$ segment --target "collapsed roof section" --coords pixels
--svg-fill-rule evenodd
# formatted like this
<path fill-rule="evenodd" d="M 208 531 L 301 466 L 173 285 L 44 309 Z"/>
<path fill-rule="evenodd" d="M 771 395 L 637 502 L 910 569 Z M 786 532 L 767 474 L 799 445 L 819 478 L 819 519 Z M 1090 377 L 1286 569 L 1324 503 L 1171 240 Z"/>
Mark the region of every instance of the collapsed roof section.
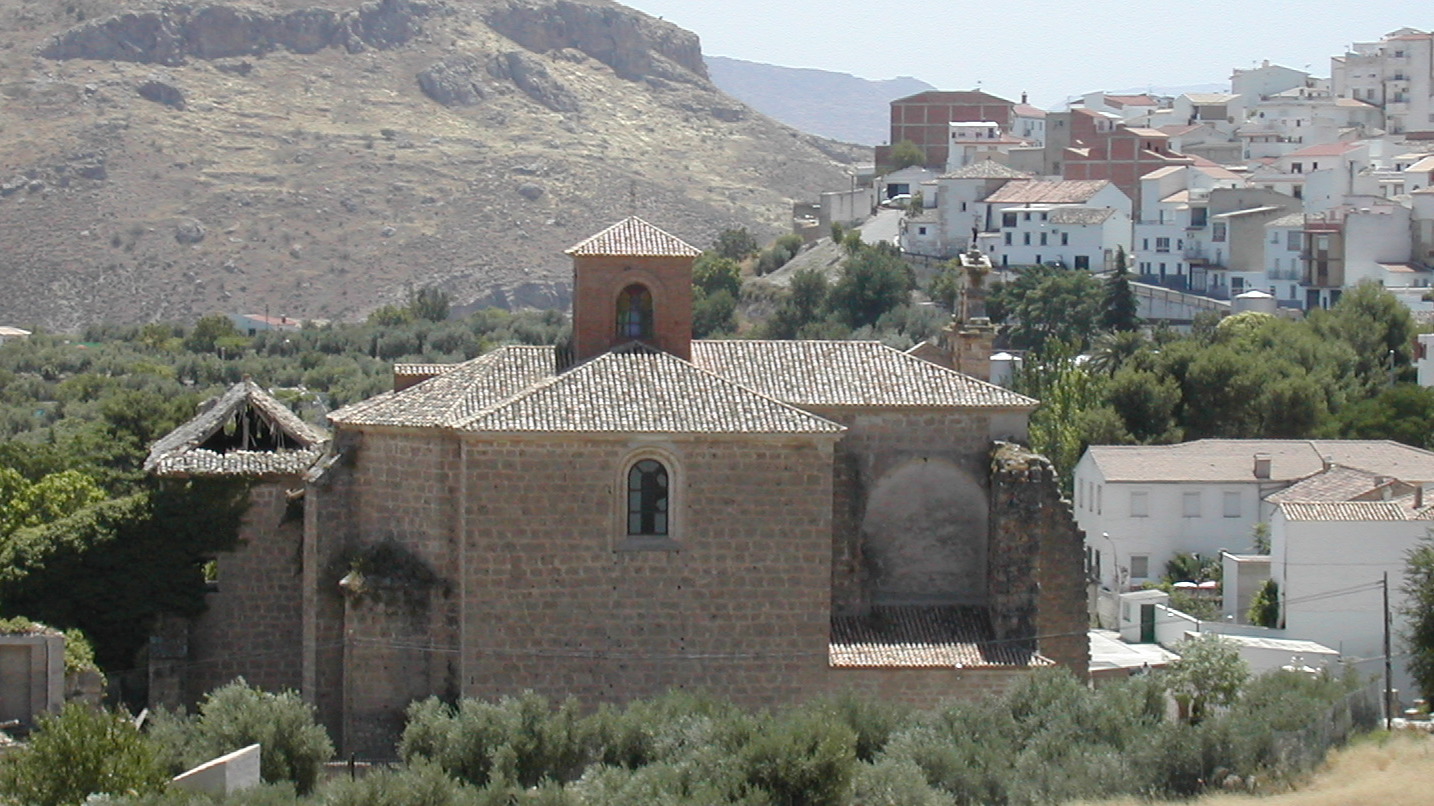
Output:
<path fill-rule="evenodd" d="M 289 475 L 302 473 L 319 459 L 326 447 L 327 435 L 306 423 L 255 383 L 247 379 L 235 385 L 207 406 L 204 411 L 155 443 L 144 465 L 145 472 L 161 477 L 231 477 Z"/>

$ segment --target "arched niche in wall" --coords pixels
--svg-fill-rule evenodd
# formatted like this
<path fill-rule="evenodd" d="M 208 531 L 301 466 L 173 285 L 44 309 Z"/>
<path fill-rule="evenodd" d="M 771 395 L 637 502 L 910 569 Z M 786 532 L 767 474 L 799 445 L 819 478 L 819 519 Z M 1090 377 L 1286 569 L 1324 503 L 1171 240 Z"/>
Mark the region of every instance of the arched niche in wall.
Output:
<path fill-rule="evenodd" d="M 975 476 L 947 459 L 917 456 L 893 468 L 869 487 L 861 529 L 874 604 L 984 604 L 986 597 L 986 569 L 988 521 L 987 491 Z"/>

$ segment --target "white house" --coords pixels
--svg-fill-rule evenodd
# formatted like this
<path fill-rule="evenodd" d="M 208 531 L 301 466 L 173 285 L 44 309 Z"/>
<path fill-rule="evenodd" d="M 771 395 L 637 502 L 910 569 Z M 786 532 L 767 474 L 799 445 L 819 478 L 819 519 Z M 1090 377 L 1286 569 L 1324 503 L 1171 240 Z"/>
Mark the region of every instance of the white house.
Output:
<path fill-rule="evenodd" d="M 30 331 L 10 326 L 0 326 L 0 345 L 8 341 L 16 341 L 24 339 L 32 335 Z"/>
<path fill-rule="evenodd" d="M 1223 550 L 1246 553 L 1252 546 L 1254 525 L 1268 521 L 1271 508 L 1264 497 L 1336 464 L 1417 484 L 1434 483 L 1434 453 L 1389 441 L 1337 440 L 1210 440 L 1162 446 L 1091 446 L 1074 469 L 1074 502 L 1077 523 L 1085 533 L 1088 558 L 1102 585 L 1112 590 L 1125 590 L 1162 577 L 1166 564 L 1178 553 L 1196 553 L 1214 558 Z"/>
<path fill-rule="evenodd" d="M 1318 642 L 1339 651 L 1360 672 L 1373 676 L 1383 670 L 1384 579 L 1388 579 L 1390 604 L 1396 636 L 1408 623 L 1402 612 L 1405 600 L 1400 588 L 1404 577 L 1407 553 L 1429 534 L 1434 508 L 1424 506 L 1421 494 L 1390 501 L 1286 502 L 1279 505 L 1271 520 L 1271 572 L 1279 587 L 1280 617 L 1285 635 Z M 1402 651 L 1395 645 L 1394 688 L 1407 693 L 1413 689 Z"/>
<path fill-rule="evenodd" d="M 995 158 L 1004 159 L 1011 149 L 1029 145 L 1027 141 L 1009 134 L 997 122 L 948 122 L 948 153 L 946 170 L 950 172 L 982 160 Z"/>
<path fill-rule="evenodd" d="M 1112 269 L 1117 250 L 1130 250 L 1131 222 L 1128 213 L 1111 207 L 1039 204 L 1014 208 L 1005 208 L 1000 211 L 1001 225 L 997 238 L 990 238 L 989 255 L 1002 266 L 1051 264 L 1080 270 L 1103 271 Z"/>
<path fill-rule="evenodd" d="M 1230 81 L 1231 93 L 1257 99 L 1286 90 L 1305 87 L 1311 76 L 1308 72 L 1271 64 L 1267 59 L 1258 67 L 1245 69 L 1239 68 L 1233 69 Z"/>
<path fill-rule="evenodd" d="M 891 172 L 877 179 L 879 200 L 885 200 L 904 195 L 909 195 L 913 196 L 922 189 L 923 183 L 933 180 L 939 175 L 934 171 L 920 166 L 911 166 Z"/>
<path fill-rule="evenodd" d="M 1023 102 L 1014 106 L 1013 134 L 1038 146 L 1044 146 L 1046 131 L 1046 111 L 1028 104 Z"/>
<path fill-rule="evenodd" d="M 1346 53 L 1331 59 L 1331 82 L 1334 93 L 1340 97 L 1363 101 L 1382 108 L 1385 119 L 1385 128 L 1392 133 L 1423 132 L 1434 130 L 1434 64 L 1434 35 L 1415 28 L 1403 28 L 1386 35 L 1380 42 L 1354 43 Z"/>

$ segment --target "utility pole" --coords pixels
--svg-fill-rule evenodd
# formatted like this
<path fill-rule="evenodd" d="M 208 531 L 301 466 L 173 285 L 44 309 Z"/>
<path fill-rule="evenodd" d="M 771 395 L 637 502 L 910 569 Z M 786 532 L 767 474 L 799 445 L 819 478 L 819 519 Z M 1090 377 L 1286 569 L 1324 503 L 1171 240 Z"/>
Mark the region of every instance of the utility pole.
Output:
<path fill-rule="evenodd" d="M 1393 711 L 1392 666 L 1391 637 L 1391 621 L 1389 595 L 1389 572 L 1385 571 L 1382 577 L 1383 609 L 1383 643 L 1384 665 L 1384 702 L 1386 727 L 1386 731 L 1392 731 Z"/>

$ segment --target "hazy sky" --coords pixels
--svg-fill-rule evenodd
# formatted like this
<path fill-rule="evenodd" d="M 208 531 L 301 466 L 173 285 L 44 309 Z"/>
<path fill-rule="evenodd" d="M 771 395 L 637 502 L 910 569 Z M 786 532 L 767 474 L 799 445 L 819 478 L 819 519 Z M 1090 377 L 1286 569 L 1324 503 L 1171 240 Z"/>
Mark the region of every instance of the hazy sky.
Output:
<path fill-rule="evenodd" d="M 1327 77 L 1330 59 L 1354 41 L 1377 41 L 1383 34 L 1402 27 L 1434 28 L 1434 6 L 1413 0 L 1207 0 L 1203 2 L 1133 2 L 1129 0 L 1017 0 L 1008 2 L 849 0 L 621 0 L 630 6 L 675 23 L 701 36 L 704 53 L 792 67 L 811 67 L 880 80 L 908 74 L 943 89 L 980 88 L 1015 101 L 1026 90 L 1032 103 L 1051 108 L 1070 96 L 1089 91 L 1228 82 L 1231 68 L 1265 60 Z"/>

